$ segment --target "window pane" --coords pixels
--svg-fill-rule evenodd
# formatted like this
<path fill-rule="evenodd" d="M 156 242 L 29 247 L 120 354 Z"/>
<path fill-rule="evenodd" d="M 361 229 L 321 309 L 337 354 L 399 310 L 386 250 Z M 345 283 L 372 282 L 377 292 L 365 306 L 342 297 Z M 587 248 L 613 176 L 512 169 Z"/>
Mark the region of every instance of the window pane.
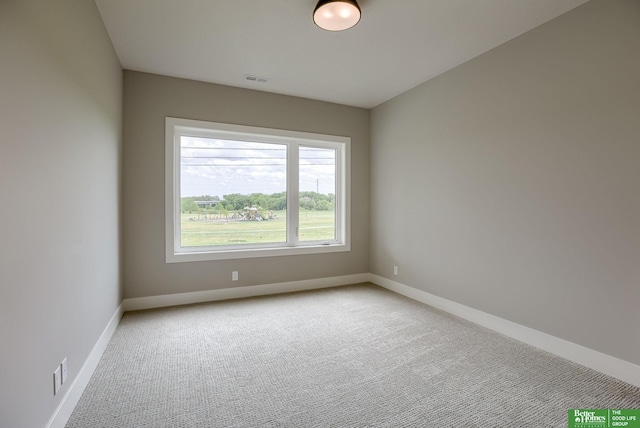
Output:
<path fill-rule="evenodd" d="M 332 149 L 301 146 L 299 152 L 299 241 L 332 241 L 336 239 L 335 233 L 336 227 L 336 150 Z"/>
<path fill-rule="evenodd" d="M 286 172 L 287 150 L 286 145 L 181 136 L 180 183 L 181 216 L 180 247 L 245 245 L 286 243 Z"/>

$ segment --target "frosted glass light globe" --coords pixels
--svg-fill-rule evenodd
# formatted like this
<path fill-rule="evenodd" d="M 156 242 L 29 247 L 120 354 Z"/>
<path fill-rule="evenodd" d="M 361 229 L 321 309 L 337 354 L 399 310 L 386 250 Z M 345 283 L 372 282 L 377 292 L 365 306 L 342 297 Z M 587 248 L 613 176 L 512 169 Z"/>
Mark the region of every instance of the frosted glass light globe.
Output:
<path fill-rule="evenodd" d="M 359 22 L 361 15 L 360 9 L 356 2 L 352 0 L 320 0 L 317 5 L 313 15 L 314 22 L 321 28 L 330 31 L 340 31 L 348 29 L 354 26 Z"/>

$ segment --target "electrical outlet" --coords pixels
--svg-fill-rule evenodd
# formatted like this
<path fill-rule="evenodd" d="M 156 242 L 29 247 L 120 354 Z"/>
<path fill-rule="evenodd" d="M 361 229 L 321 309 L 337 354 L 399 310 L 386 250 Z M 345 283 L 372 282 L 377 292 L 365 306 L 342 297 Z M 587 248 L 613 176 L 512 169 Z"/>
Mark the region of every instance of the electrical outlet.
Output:
<path fill-rule="evenodd" d="M 54 373 L 54 395 L 56 395 L 61 387 L 61 366 L 58 366 Z"/>
<path fill-rule="evenodd" d="M 238 281 L 239 278 L 238 271 L 233 271 L 232 274 L 232 281 Z"/>
<path fill-rule="evenodd" d="M 394 266 L 393 268 L 393 272 L 394 276 L 397 276 L 398 274 L 398 266 Z"/>
<path fill-rule="evenodd" d="M 67 358 L 65 357 L 61 364 L 61 384 L 64 384 L 67 378 Z"/>

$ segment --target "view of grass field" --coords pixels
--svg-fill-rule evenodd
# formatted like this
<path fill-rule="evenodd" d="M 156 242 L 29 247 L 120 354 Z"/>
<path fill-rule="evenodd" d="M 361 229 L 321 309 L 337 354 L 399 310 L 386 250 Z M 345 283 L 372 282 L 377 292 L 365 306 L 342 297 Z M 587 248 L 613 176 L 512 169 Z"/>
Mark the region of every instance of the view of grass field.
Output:
<path fill-rule="evenodd" d="M 286 243 L 286 211 L 281 211 L 273 211 L 273 218 L 261 221 L 252 221 L 228 218 L 220 211 L 215 211 L 205 215 L 182 213 L 181 218 L 181 247 L 236 245 L 262 243 Z M 335 213 L 331 211 L 313 211 L 301 210 L 299 217 L 299 241 L 323 241 L 335 239 Z"/>

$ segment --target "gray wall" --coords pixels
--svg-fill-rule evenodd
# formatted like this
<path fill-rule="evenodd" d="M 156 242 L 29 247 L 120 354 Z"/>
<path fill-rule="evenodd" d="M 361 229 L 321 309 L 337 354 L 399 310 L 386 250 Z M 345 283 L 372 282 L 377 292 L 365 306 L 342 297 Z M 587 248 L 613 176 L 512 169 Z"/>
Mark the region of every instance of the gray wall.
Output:
<path fill-rule="evenodd" d="M 46 424 L 74 379 L 122 299 L 120 283 L 119 176 L 122 106 L 122 71 L 95 5 L 91 0 L 3 0 L 0 4 L 0 185 L 0 396 L 0 427 L 41 427 Z M 68 356 L 69 377 L 58 396 L 53 396 L 53 370 Z"/>
<path fill-rule="evenodd" d="M 374 273 L 640 365 L 640 5 L 635 0 L 594 0 L 375 108 L 372 113 L 372 170 L 371 269 Z M 392 265 L 399 265 L 400 276 L 392 276 Z"/>
<path fill-rule="evenodd" d="M 292 97 L 130 71 L 124 71 L 124 139 L 123 188 L 124 218 L 123 229 L 125 297 L 129 298 L 274 283 L 368 272 L 369 235 L 369 110 Z M 165 116 L 347 136 L 352 138 L 351 156 L 352 196 L 352 251 L 347 253 L 185 263 L 165 264 L 164 172 Z M 239 271 L 240 281 L 231 283 L 231 273 L 235 270 Z"/>

